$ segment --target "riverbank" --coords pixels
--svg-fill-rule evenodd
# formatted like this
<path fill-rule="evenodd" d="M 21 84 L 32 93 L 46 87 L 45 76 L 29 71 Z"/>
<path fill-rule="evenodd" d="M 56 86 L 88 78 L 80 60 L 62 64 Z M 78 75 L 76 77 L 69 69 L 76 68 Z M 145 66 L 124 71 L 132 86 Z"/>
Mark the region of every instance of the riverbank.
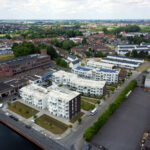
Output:
<path fill-rule="evenodd" d="M 29 141 L 34 144 L 38 147 L 43 150 L 48 150 L 45 148 L 37 142 L 32 139 L 28 136 L 27 136 L 24 134 L 19 130 L 13 126 L 9 124 L 3 120 L 0 119 L 0 123 L 4 124 L 6 126 L 11 129 L 15 132 L 23 137 Z"/>
<path fill-rule="evenodd" d="M 32 128 L 31 129 L 27 129 L 25 126 L 25 124 L 20 121 L 16 121 L 12 119 L 8 116 L 1 110 L 0 111 L 0 118 L 1 118 L 0 120 L 7 124 L 8 125 L 13 129 L 15 129 L 19 134 L 19 132 L 23 133 L 24 138 L 25 137 L 29 137 L 30 140 L 31 138 L 34 142 L 39 144 L 42 149 L 47 150 L 67 150 L 69 149 L 65 148 L 61 145 L 55 141 L 40 133 Z"/>

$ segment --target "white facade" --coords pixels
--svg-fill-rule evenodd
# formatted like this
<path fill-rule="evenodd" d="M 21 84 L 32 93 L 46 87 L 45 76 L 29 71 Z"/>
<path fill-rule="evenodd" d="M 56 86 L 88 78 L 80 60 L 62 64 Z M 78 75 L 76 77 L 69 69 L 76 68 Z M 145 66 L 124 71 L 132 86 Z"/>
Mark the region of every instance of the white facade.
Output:
<path fill-rule="evenodd" d="M 73 91 L 67 90 L 63 91 L 53 90 L 49 92 L 48 97 L 47 103 L 47 107 L 50 113 L 53 115 L 61 117 L 68 119 L 70 119 L 70 112 L 74 111 L 78 111 L 76 110 L 68 110 L 70 109 L 69 105 L 71 100 L 75 99 L 75 101 L 79 101 L 78 100 L 76 97 L 80 95 L 80 93 Z M 71 106 L 76 108 L 77 108 L 77 107 L 77 103 L 72 103 L 72 105 L 76 105 L 76 106 Z"/>
<path fill-rule="evenodd" d="M 72 71 L 73 73 L 78 75 L 80 77 L 87 78 L 92 80 L 101 81 L 105 81 L 109 84 L 114 83 L 118 83 L 118 79 L 120 70 L 110 69 L 92 69 L 84 67 L 79 66 L 77 67 L 72 69 Z"/>
<path fill-rule="evenodd" d="M 56 84 L 61 84 L 66 85 L 73 89 L 74 89 L 79 92 L 82 93 L 86 94 L 99 95 L 97 96 L 103 95 L 104 90 L 106 82 L 104 81 L 97 81 L 86 79 L 79 78 L 76 74 L 71 73 L 63 71 L 59 71 L 54 73 L 52 79 L 53 77 L 53 82 Z"/>
<path fill-rule="evenodd" d="M 104 58 L 100 61 L 107 63 L 114 64 L 116 66 L 125 68 L 134 69 L 138 67 L 139 67 L 139 63 L 125 61 L 110 59 Z"/>
<path fill-rule="evenodd" d="M 138 54 L 140 51 L 148 52 L 149 55 L 150 53 L 150 46 L 148 45 L 144 45 L 140 44 L 142 45 L 118 45 L 116 49 L 117 54 L 121 55 L 125 55 L 126 53 L 131 52 L 134 50 L 136 50 Z"/>
<path fill-rule="evenodd" d="M 144 88 L 149 88 L 150 90 L 150 75 L 149 73 L 146 77 L 144 86 L 146 87 Z"/>
<path fill-rule="evenodd" d="M 69 55 L 67 59 L 68 64 L 69 62 L 69 66 L 70 68 L 77 67 L 79 65 L 81 65 L 81 63 L 79 59 L 75 56 L 73 55 Z"/>
<path fill-rule="evenodd" d="M 107 58 L 114 59 L 118 60 L 127 61 L 138 63 L 144 63 L 144 59 L 140 59 L 127 57 L 122 56 L 108 55 Z"/>
<path fill-rule="evenodd" d="M 73 105 L 77 105 L 77 103 L 81 101 L 79 100 L 81 99 L 77 98 L 80 94 L 80 93 L 74 91 L 66 90 L 68 89 L 63 89 L 56 87 L 44 88 L 36 84 L 31 84 L 27 86 L 20 89 L 20 95 L 24 101 L 25 102 L 36 107 L 40 109 L 48 109 L 48 110 L 51 114 L 56 116 L 65 118 L 66 119 L 70 119 L 70 112 L 73 112 L 74 116 L 77 112 L 77 110 L 70 110 L 70 107 L 69 107 L 71 101 L 75 100 L 77 102 L 75 103 L 71 103 Z M 75 106 L 71 106 L 75 108 L 77 107 Z M 79 110 L 78 111 L 79 113 Z"/>
<path fill-rule="evenodd" d="M 46 107 L 46 101 L 47 103 L 46 96 L 48 91 L 46 91 L 48 90 L 44 88 L 39 86 L 36 84 L 31 84 L 29 85 L 24 87 L 20 89 L 20 95 L 26 103 L 33 105 L 38 108 L 41 109 L 45 109 Z"/>
<path fill-rule="evenodd" d="M 109 69 L 113 69 L 114 65 L 112 64 L 105 63 L 93 61 L 94 60 L 89 60 L 87 63 L 87 67 L 94 68 L 100 68 Z"/>

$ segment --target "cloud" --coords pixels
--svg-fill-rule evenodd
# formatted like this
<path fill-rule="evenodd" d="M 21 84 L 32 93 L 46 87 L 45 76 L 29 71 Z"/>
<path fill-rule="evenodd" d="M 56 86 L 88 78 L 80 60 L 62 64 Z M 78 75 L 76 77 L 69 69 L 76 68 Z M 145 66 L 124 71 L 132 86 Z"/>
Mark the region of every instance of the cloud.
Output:
<path fill-rule="evenodd" d="M 1 7 L 0 8 L 0 18 L 3 19 L 122 19 L 134 19 L 149 18 L 150 2 L 150 0 L 125 0 L 127 1 L 119 0 L 37 0 L 12 0 L 0 0 Z"/>

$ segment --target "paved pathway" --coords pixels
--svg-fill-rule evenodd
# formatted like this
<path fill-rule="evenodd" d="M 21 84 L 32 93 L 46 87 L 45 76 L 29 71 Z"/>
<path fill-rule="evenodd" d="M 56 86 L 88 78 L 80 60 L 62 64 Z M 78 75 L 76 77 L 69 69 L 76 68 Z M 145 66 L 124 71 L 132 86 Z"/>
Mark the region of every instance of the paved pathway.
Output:
<path fill-rule="evenodd" d="M 33 129 L 29 129 L 25 128 L 25 124 L 19 121 L 15 121 L 6 115 L 5 114 L 1 109 L 0 112 L 0 116 L 1 120 L 2 120 L 8 123 L 13 126 L 13 127 L 17 129 L 27 136 L 28 136 L 37 142 L 48 150 L 67 150 L 67 148 L 66 148 L 55 141 L 49 138 L 44 135 Z"/>

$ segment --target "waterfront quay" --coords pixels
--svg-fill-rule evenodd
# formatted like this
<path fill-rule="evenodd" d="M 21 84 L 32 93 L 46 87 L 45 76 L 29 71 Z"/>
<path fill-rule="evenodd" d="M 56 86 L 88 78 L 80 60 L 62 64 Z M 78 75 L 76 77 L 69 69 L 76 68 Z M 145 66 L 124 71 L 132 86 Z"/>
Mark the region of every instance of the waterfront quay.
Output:
<path fill-rule="evenodd" d="M 32 142 L 41 148 L 41 149 L 46 150 L 69 150 L 58 143 L 42 134 L 35 130 L 31 128 L 32 129 L 27 129 L 23 123 L 19 121 L 16 121 L 10 118 L 9 116 L 5 115 L 5 114 L 1 109 L 0 112 L 0 122 L 4 123 L 6 125 L 12 129 L 16 132 L 17 132 L 21 135 L 28 139 L 28 140 Z"/>

